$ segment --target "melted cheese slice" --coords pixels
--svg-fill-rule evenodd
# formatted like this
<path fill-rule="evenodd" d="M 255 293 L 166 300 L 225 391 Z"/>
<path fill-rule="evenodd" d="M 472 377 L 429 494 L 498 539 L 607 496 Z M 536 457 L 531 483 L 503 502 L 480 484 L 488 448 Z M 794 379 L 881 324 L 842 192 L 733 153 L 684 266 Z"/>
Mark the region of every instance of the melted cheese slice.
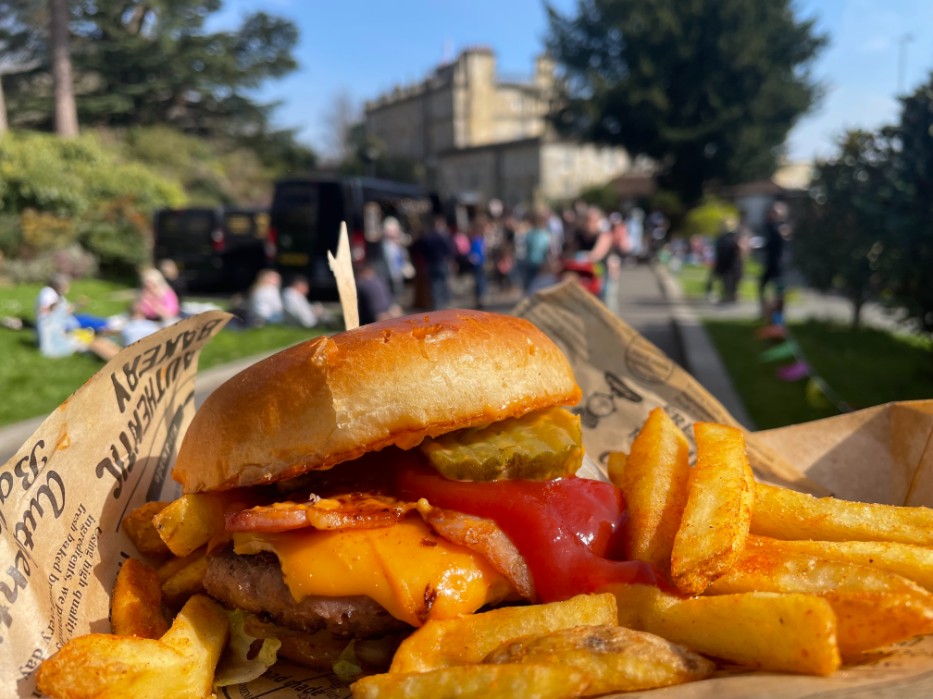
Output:
<path fill-rule="evenodd" d="M 485 558 L 465 547 L 451 543 L 435 534 L 419 516 L 405 518 L 393 526 L 370 529 L 345 529 L 326 531 L 307 529 L 274 534 L 238 533 L 233 536 L 235 553 L 246 555 L 268 550 L 278 556 L 286 584 L 297 601 L 311 595 L 328 596 L 363 595 L 371 597 L 393 616 L 414 626 L 419 626 L 429 619 L 446 619 L 474 612 L 485 604 L 504 600 L 512 591 L 510 584 Z"/>

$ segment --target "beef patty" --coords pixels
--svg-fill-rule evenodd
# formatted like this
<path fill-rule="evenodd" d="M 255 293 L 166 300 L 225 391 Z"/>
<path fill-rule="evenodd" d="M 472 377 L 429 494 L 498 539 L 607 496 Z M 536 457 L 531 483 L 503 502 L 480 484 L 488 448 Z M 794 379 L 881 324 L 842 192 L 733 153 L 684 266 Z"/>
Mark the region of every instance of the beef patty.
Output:
<path fill-rule="evenodd" d="M 297 603 L 285 583 L 277 557 L 267 552 L 244 556 L 236 555 L 230 546 L 210 554 L 203 584 L 209 595 L 231 607 L 267 616 L 277 624 L 301 631 L 314 632 L 325 628 L 338 637 L 365 638 L 411 628 L 407 624 L 393 617 L 374 600 L 366 596 L 347 596 L 335 597 L 309 596 Z"/>

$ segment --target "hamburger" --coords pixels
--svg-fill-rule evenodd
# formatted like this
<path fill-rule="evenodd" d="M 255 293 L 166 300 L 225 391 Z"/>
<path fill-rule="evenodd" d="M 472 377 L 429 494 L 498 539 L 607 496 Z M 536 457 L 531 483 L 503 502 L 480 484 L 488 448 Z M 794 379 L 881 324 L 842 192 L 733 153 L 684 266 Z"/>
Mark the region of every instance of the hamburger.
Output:
<path fill-rule="evenodd" d="M 449 310 L 384 321 L 296 345 L 251 366 L 217 389 L 197 412 L 182 442 L 173 475 L 187 493 L 212 494 L 223 502 L 224 517 L 211 539 L 204 589 L 225 606 L 249 613 L 251 634 L 282 640 L 281 654 L 309 665 L 329 665 L 351 639 L 397 639 L 429 620 L 472 613 L 491 605 L 560 600 L 617 581 L 655 582 L 650 565 L 622 560 L 621 538 L 625 507 L 620 493 L 612 484 L 575 477 L 583 456 L 579 417 L 567 410 L 582 397 L 568 361 L 555 344 L 526 319 L 476 311 Z"/>

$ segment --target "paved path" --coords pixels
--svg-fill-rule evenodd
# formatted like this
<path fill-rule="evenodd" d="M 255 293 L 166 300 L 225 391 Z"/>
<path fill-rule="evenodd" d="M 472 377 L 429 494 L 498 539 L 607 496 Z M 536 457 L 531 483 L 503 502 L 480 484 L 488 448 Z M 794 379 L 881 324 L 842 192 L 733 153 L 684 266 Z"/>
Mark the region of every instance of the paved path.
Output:
<path fill-rule="evenodd" d="M 793 285 L 790 290 L 785 312 L 787 321 L 802 321 L 810 319 L 848 324 L 851 322 L 852 306 L 848 300 L 836 294 L 827 294 Z M 704 318 L 743 319 L 756 319 L 761 315 L 757 299 L 741 298 L 735 304 L 721 304 L 702 299 L 692 299 L 685 301 L 695 313 Z M 900 314 L 873 303 L 868 303 L 862 309 L 861 320 L 864 327 L 873 327 L 893 332 L 913 333 L 911 324 L 902 320 Z"/>

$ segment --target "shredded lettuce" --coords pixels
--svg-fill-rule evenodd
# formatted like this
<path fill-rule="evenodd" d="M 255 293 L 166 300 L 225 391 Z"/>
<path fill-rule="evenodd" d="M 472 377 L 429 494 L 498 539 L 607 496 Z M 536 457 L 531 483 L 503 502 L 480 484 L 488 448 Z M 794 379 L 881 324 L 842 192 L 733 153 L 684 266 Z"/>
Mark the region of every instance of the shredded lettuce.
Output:
<path fill-rule="evenodd" d="M 332 664 L 332 669 L 339 679 L 345 682 L 349 683 L 358 678 L 363 672 L 361 664 L 355 652 L 355 640 L 351 640 Z"/>
<path fill-rule="evenodd" d="M 277 652 L 281 645 L 280 640 L 273 638 L 259 639 L 248 634 L 245 630 L 246 613 L 238 609 L 227 613 L 230 627 L 230 639 L 215 673 L 214 684 L 215 688 L 246 683 L 260 676 L 277 661 Z"/>

